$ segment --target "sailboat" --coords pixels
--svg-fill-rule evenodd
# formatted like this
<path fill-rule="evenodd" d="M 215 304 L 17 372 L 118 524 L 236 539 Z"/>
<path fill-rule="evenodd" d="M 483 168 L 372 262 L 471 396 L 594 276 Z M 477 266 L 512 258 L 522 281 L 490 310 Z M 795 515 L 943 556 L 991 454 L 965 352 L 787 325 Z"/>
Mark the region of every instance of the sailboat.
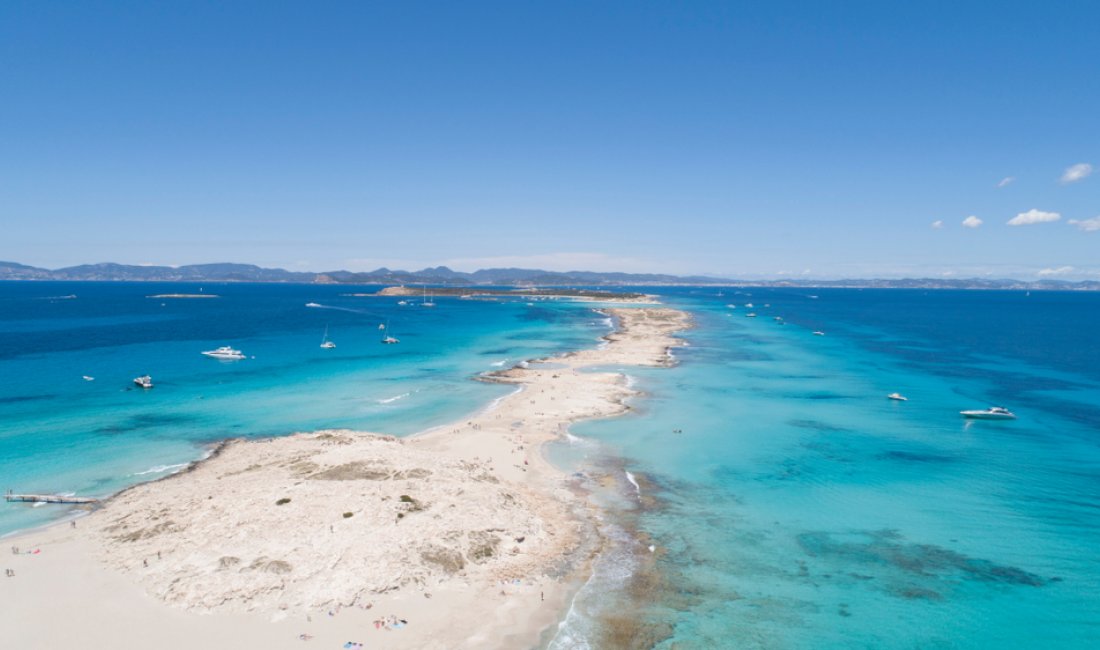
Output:
<path fill-rule="evenodd" d="M 392 336 L 388 333 L 388 326 L 389 322 L 388 319 L 386 324 L 380 324 L 378 328 L 384 332 L 381 343 L 386 344 L 395 344 L 400 343 L 399 339 Z"/>
<path fill-rule="evenodd" d="M 427 292 L 426 285 L 424 288 L 423 302 L 421 304 L 422 307 L 436 307 L 435 303 L 431 301 L 431 299 Z"/>
<path fill-rule="evenodd" d="M 324 349 L 333 349 L 337 346 L 334 342 L 328 339 L 328 327 L 326 326 L 322 341 L 320 347 Z"/>

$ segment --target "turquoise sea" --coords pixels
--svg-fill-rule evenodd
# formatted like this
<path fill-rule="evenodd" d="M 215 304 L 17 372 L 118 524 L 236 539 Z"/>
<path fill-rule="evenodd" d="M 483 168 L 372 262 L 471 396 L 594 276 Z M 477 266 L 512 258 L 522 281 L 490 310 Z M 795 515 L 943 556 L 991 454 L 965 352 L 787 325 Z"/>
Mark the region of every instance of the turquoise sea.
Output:
<path fill-rule="evenodd" d="M 470 380 L 478 374 L 529 359 L 593 345 L 610 325 L 588 306 L 554 302 L 490 301 L 435 298 L 436 308 L 420 307 L 421 299 L 359 297 L 347 294 L 376 292 L 380 287 L 310 285 L 0 282 L 0 487 L 18 492 L 105 496 L 134 483 L 161 477 L 200 457 L 211 444 L 229 437 L 263 437 L 324 428 L 349 428 L 404 435 L 460 418 L 508 392 L 504 386 Z M 33 507 L 0 503 L 0 535 L 44 523 L 66 513 L 53 506 Z M 250 358 L 238 361 L 219 361 L 200 354 L 224 344 L 237 348 Z M 149 298 L 161 294 L 200 294 L 220 296 L 206 299 Z M 387 325 L 400 344 L 383 345 L 379 325 Z M 150 374 L 155 388 L 142 391 L 131 379 Z M 336 349 L 320 348 L 326 327 Z"/>
<path fill-rule="evenodd" d="M 574 426 L 575 441 L 557 446 L 557 457 L 593 471 L 630 472 L 638 488 L 624 479 L 610 535 L 620 540 L 578 599 L 555 648 L 604 647 L 608 638 L 664 648 L 1100 648 L 1100 348 L 1092 338 L 1100 326 L 1100 294 L 955 291 L 745 290 L 665 290 L 665 302 L 691 310 L 697 321 L 673 370 L 627 370 L 647 394 L 627 417 Z M 1004 404 L 1020 417 L 1014 422 L 965 421 L 958 411 Z M 896 390 L 909 398 L 906 403 L 885 399 Z"/>
<path fill-rule="evenodd" d="M 550 647 L 773 648 L 1090 648 L 1100 646 L 1100 360 L 1093 335 L 1100 327 L 1100 295 L 1087 293 L 662 288 L 650 290 L 696 318 L 674 368 L 624 369 L 644 393 L 626 417 L 580 424 L 548 453 L 582 478 L 612 473 L 620 489 L 597 493 L 609 508 L 603 530 L 615 542 L 602 557 Z M 593 344 L 609 325 L 586 304 L 436 299 L 439 307 L 399 306 L 396 298 L 351 297 L 376 287 L 221 284 L 200 287 L 220 298 L 184 300 L 147 298 L 161 293 L 199 293 L 200 286 L 115 283 L 0 283 L 0 488 L 104 496 L 128 484 L 165 475 L 224 437 L 276 435 L 328 426 L 407 434 L 479 409 L 508 389 L 469 379 L 504 365 Z M 0 504 L 0 533 L 26 528 L 65 514 L 56 508 Z M 959 410 L 1004 404 L 1020 416 L 1015 422 L 966 422 Z M 198 353 L 229 344 L 256 358 L 222 363 Z M 401 345 L 381 346 L 378 325 L 387 322 Z M 131 379 L 149 372 L 157 386 L 148 391 L 132 388 Z M 337 349 L 319 348 L 326 325 Z M 904 403 L 885 399 L 894 390 L 910 398 Z"/>

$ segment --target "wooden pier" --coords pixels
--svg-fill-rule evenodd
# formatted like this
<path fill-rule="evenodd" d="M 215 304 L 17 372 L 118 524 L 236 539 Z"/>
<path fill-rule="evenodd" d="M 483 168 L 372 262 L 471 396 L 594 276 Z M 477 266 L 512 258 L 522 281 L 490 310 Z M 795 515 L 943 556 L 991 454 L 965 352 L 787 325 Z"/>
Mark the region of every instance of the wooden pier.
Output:
<path fill-rule="evenodd" d="M 86 497 L 55 495 L 31 494 L 14 494 L 10 490 L 5 493 L 5 501 L 10 502 L 51 503 L 56 504 L 89 504 L 98 503 L 99 499 L 91 497 Z"/>

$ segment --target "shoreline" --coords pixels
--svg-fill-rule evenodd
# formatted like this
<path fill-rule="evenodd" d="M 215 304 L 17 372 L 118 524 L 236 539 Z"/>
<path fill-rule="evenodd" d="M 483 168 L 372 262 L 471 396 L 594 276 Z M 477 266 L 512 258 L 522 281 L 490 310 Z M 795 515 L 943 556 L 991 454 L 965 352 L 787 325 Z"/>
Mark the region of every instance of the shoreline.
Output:
<path fill-rule="evenodd" d="M 41 549 L 40 556 L 5 558 L 17 575 L 0 583 L 13 606 L 0 610 L 0 640 L 14 631 L 16 644 L 103 643 L 119 647 L 190 647 L 228 636 L 271 647 L 299 647 L 301 633 L 317 639 L 379 641 L 378 616 L 410 617 L 385 635 L 386 647 L 532 647 L 547 644 L 591 572 L 591 562 L 601 548 L 590 503 L 576 482 L 546 459 L 545 444 L 562 436 L 574 421 L 619 415 L 630 408 L 624 401 L 635 394 L 617 372 L 576 372 L 589 366 L 626 365 L 670 366 L 672 348 L 680 343 L 671 335 L 690 326 L 686 312 L 649 307 L 612 310 L 616 329 L 603 338 L 607 344 L 488 373 L 484 380 L 517 386 L 461 422 L 436 427 L 402 438 L 334 429 L 252 441 L 226 440 L 179 472 L 123 489 L 90 514 L 4 538 L 11 545 Z M 59 600 L 80 603 L 81 613 L 65 630 L 49 624 Z M 273 506 L 276 494 L 285 494 L 285 506 Z"/>

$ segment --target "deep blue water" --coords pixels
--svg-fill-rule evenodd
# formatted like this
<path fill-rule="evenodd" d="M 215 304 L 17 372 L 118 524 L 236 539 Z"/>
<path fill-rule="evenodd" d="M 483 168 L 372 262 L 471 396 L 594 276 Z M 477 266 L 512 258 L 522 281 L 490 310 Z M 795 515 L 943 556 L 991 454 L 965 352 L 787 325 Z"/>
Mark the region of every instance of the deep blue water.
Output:
<path fill-rule="evenodd" d="M 1100 397 L 1100 348 L 1090 338 L 1100 327 L 1100 295 L 1083 293 L 827 290 L 663 290 L 666 302 L 689 309 L 698 319 L 674 369 L 628 370 L 647 394 L 627 417 L 573 427 L 582 442 L 560 445 L 555 454 L 565 462 L 620 466 L 640 477 L 643 497 L 620 500 L 621 544 L 580 597 L 560 647 L 600 647 L 596 620 L 632 610 L 646 638 L 665 648 L 1088 648 L 1100 646 Z M 959 410 L 1005 404 L 1020 416 L 1015 422 L 966 422 Z M 623 565 L 636 574 L 655 568 L 657 583 L 624 580 Z M 885 399 L 896 390 L 910 398 L 903 403 Z"/>

